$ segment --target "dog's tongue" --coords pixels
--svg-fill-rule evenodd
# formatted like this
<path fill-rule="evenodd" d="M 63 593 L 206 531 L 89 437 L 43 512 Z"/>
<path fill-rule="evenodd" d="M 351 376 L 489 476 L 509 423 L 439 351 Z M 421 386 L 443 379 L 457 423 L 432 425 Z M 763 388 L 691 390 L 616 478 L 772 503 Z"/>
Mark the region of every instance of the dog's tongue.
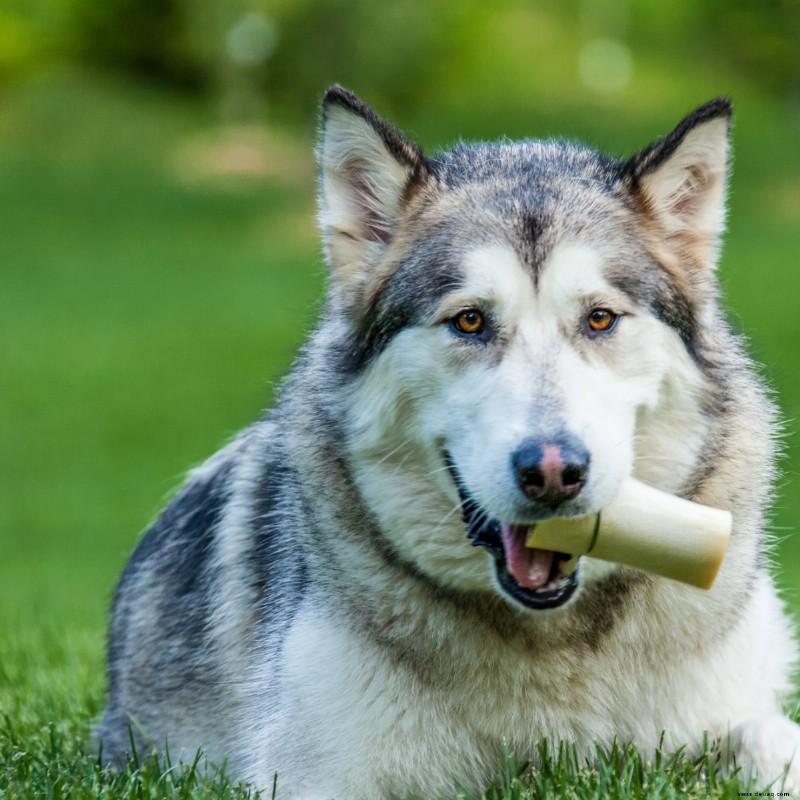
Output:
<path fill-rule="evenodd" d="M 537 589 L 546 586 L 551 572 L 554 555 L 554 551 L 526 547 L 525 542 L 530 530 L 530 526 L 501 523 L 501 537 L 508 569 L 514 579 L 520 586 L 530 589 Z"/>

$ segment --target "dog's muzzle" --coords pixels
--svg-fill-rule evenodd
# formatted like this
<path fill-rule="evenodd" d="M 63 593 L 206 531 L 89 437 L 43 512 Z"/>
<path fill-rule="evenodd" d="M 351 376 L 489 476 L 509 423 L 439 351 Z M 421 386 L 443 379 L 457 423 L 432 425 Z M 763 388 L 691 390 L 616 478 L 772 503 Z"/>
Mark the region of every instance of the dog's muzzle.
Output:
<path fill-rule="evenodd" d="M 533 525 L 503 522 L 492 519 L 470 494 L 449 453 L 445 451 L 442 456 L 457 488 L 467 535 L 473 545 L 482 547 L 494 558 L 497 581 L 502 591 L 513 600 L 527 608 L 539 610 L 557 608 L 568 602 L 578 587 L 578 564 L 571 554 L 525 547 L 525 542 Z"/>

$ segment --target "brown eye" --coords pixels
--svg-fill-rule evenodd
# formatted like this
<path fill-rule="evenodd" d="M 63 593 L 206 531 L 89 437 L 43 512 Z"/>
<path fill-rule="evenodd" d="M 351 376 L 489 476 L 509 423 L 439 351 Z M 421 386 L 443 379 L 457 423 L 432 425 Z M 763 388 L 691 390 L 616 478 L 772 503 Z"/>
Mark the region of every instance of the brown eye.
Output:
<path fill-rule="evenodd" d="M 469 308 L 461 311 L 453 318 L 452 323 L 455 329 L 460 333 L 470 335 L 478 334 L 484 329 L 485 321 L 483 314 L 477 309 L 473 308 Z"/>
<path fill-rule="evenodd" d="M 605 332 L 610 330 L 614 325 L 618 317 L 612 312 L 607 309 L 601 308 L 596 308 L 591 311 L 587 318 L 588 324 L 591 330 L 597 332 Z"/>

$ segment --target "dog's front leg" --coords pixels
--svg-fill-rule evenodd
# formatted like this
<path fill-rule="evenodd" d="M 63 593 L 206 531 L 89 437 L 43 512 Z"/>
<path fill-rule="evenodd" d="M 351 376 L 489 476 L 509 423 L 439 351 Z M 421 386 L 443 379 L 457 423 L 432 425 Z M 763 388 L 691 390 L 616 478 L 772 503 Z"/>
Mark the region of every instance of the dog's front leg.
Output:
<path fill-rule="evenodd" d="M 769 784 L 773 790 L 789 792 L 794 797 L 800 797 L 800 726 L 778 714 L 764 714 L 748 718 L 730 731 L 730 749 L 737 766 L 742 766 L 744 778 L 753 777 L 761 788 Z"/>

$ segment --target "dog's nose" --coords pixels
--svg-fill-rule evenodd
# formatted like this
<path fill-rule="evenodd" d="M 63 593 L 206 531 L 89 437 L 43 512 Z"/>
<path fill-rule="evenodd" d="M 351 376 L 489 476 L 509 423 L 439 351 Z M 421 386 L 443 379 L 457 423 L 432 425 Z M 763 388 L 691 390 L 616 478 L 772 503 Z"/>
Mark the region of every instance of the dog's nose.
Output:
<path fill-rule="evenodd" d="M 564 502 L 578 495 L 584 485 L 589 466 L 590 456 L 588 451 L 580 441 L 568 434 L 547 440 L 531 439 L 525 441 L 512 455 L 512 466 L 518 485 L 526 497 L 555 509 Z"/>

